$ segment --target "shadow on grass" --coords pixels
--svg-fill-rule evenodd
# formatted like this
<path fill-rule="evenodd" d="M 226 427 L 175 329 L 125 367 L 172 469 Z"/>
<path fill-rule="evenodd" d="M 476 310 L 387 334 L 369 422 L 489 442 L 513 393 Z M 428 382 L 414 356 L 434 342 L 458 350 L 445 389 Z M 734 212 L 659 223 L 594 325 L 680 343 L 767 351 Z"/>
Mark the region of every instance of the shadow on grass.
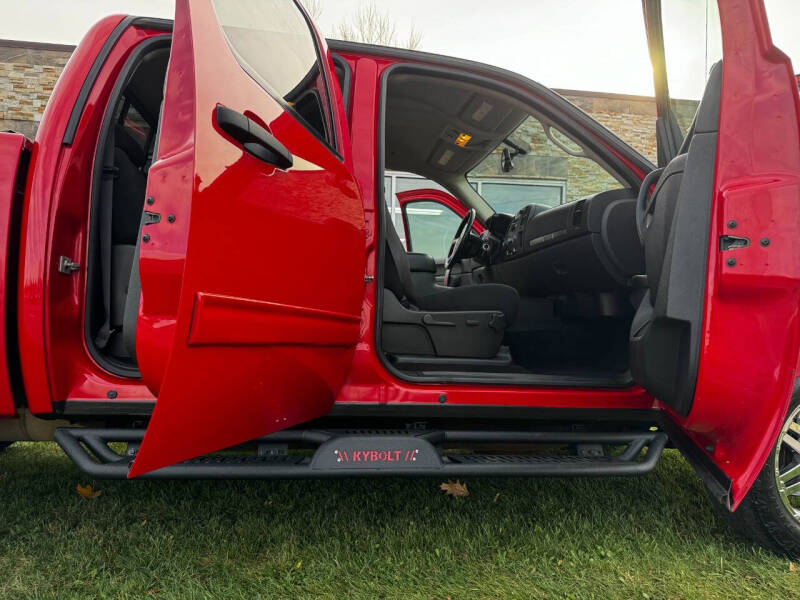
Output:
<path fill-rule="evenodd" d="M 676 452 L 667 452 L 654 474 L 627 479 L 468 479 L 470 497 L 455 500 L 443 496 L 435 479 L 358 479 L 279 481 L 173 481 L 91 482 L 52 444 L 16 444 L 0 457 L 0 593 L 8 597 L 140 597 L 144 594 L 168 598 L 376 598 L 497 598 L 728 597 L 734 581 L 738 596 L 759 597 L 793 594 L 800 580 L 784 560 L 734 538 L 713 515 L 701 483 Z M 74 489 L 77 484 L 95 483 L 103 494 L 93 501 L 80 498 Z"/>

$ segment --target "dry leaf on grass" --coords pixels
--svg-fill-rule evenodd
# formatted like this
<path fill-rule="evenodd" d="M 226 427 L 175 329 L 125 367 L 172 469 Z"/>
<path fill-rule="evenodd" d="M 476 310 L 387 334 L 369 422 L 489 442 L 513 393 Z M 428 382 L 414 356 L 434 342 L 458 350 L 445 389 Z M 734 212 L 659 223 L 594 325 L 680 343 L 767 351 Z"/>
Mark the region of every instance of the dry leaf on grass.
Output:
<path fill-rule="evenodd" d="M 793 562 L 789 562 L 789 571 L 792 572 L 796 572 L 797 570 L 797 568 Z"/>
<path fill-rule="evenodd" d="M 462 483 L 458 480 L 455 482 L 449 481 L 440 484 L 440 489 L 444 491 L 446 495 L 449 495 L 453 497 L 465 497 L 469 495 L 466 482 Z"/>
<path fill-rule="evenodd" d="M 84 498 L 90 499 L 94 499 L 101 495 L 102 491 L 100 490 L 94 490 L 92 486 L 90 485 L 83 486 L 78 483 L 76 488 L 79 495 Z"/>

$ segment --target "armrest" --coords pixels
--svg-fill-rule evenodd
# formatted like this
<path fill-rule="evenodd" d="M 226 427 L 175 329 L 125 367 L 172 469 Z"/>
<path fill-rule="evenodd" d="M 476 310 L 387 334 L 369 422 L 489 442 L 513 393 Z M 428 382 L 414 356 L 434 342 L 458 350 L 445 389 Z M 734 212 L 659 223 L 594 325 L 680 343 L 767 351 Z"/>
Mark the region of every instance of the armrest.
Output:
<path fill-rule="evenodd" d="M 410 269 L 413 272 L 421 272 L 436 273 L 436 264 L 434 258 L 429 255 L 422 253 L 412 253 L 407 253 Z"/>

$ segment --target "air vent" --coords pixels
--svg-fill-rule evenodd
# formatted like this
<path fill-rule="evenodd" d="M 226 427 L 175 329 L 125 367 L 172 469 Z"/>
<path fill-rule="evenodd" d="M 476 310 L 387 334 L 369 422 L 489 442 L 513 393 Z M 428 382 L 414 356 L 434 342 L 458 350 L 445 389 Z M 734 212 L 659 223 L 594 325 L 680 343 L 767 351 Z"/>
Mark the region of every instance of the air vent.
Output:
<path fill-rule="evenodd" d="M 573 211 L 572 226 L 578 226 L 582 224 L 584 211 L 585 200 L 579 200 L 575 205 Z"/>

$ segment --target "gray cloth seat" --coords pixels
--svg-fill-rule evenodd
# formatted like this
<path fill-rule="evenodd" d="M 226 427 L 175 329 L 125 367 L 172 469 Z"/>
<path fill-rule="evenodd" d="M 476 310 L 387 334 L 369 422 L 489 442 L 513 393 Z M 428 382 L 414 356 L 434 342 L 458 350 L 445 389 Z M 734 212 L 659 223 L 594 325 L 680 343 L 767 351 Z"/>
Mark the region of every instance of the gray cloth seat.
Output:
<path fill-rule="evenodd" d="M 414 283 L 408 255 L 392 223 L 388 209 L 384 203 L 384 218 L 386 222 L 386 266 L 383 286 L 393 292 L 398 299 L 406 301 L 422 310 L 442 312 L 463 311 L 498 311 L 504 314 L 507 326 L 511 325 L 517 317 L 520 299 L 516 289 L 508 285 L 488 283 L 456 287 L 447 287 L 432 283 L 423 287 Z"/>
<path fill-rule="evenodd" d="M 147 179 L 144 170 L 147 154 L 122 126 L 116 125 L 108 141 L 103 172 L 103 180 L 98 211 L 100 266 L 102 277 L 103 320 L 95 337 L 95 344 L 117 358 L 128 358 L 129 354 L 123 349 L 121 340 L 124 310 L 138 230 L 138 225 L 143 206 Z"/>
<path fill-rule="evenodd" d="M 115 136 L 114 164 L 117 170 L 117 176 L 114 183 L 112 233 L 111 288 L 111 325 L 118 328 L 122 326 L 124 309 L 138 234 L 140 220 L 144 204 L 147 177 L 144 171 L 146 156 L 144 151 L 121 126 L 117 126 Z"/>
<path fill-rule="evenodd" d="M 443 312 L 452 311 L 479 311 L 494 310 L 502 312 L 506 318 L 506 324 L 510 325 L 516 320 L 520 299 L 517 291 L 512 287 L 500 284 L 487 283 L 453 288 L 437 285 L 433 285 L 433 291 L 424 294 L 416 294 L 414 303 L 423 310 Z"/>

